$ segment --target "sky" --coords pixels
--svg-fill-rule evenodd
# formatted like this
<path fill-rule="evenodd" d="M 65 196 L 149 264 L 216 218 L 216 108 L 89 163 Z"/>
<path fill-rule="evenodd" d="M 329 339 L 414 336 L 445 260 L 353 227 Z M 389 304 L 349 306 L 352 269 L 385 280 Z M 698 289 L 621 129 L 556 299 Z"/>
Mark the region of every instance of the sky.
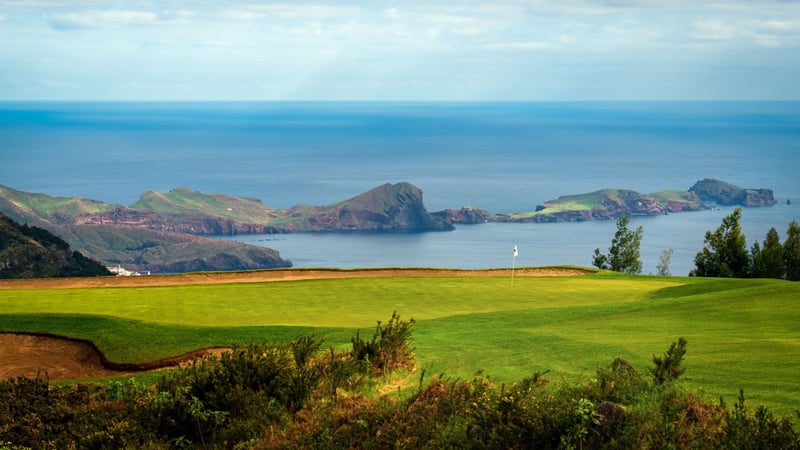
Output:
<path fill-rule="evenodd" d="M 800 100 L 800 0 L 503 0 L 305 1 L 260 2 L 240 0 L 208 0 L 114 1 L 0 0 L 0 100 L 121 100 L 392 101 Z"/>

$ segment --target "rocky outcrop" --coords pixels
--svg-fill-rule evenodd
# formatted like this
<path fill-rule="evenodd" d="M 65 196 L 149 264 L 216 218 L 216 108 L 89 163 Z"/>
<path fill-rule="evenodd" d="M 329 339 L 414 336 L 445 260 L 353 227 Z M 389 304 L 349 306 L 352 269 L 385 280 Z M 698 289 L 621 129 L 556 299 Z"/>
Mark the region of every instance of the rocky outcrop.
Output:
<path fill-rule="evenodd" d="M 727 182 L 710 178 L 699 181 L 688 190 L 694 193 L 704 202 L 715 203 L 722 205 L 731 206 L 735 205 L 755 207 L 764 206 L 770 206 L 777 203 L 774 197 L 773 191 L 769 189 L 745 189 Z"/>
<path fill-rule="evenodd" d="M 80 216 L 74 219 L 74 225 L 107 225 L 123 227 L 145 228 L 150 230 L 205 235 L 265 234 L 279 232 L 275 227 L 259 224 L 245 223 L 226 217 L 204 215 L 196 212 L 187 214 L 163 214 L 152 211 L 134 209 L 122 207 L 117 207 L 112 211 Z"/>
<path fill-rule="evenodd" d="M 82 215 L 74 219 L 74 223 L 81 225 L 107 225 L 202 235 L 223 235 L 321 231 L 432 231 L 451 230 L 452 224 L 428 213 L 424 205 L 421 190 L 409 183 L 391 184 L 387 183 L 343 202 L 327 206 L 299 206 L 286 210 L 277 210 L 264 207 L 257 201 L 218 194 L 211 196 L 184 188 L 180 188 L 164 194 L 149 191 L 142 195 L 142 199 L 130 208 L 118 207 L 110 211 Z M 241 219 L 232 218 L 239 210 Z"/>
<path fill-rule="evenodd" d="M 623 216 L 649 216 L 665 214 L 667 210 L 656 198 L 630 190 L 604 189 L 593 193 L 560 197 L 556 200 L 549 201 L 542 205 L 538 206 L 536 212 L 527 214 L 517 214 L 497 215 L 494 221 L 503 222 L 542 223 L 563 222 L 572 222 L 614 219 Z"/>
<path fill-rule="evenodd" d="M 325 207 L 306 207 L 302 209 L 295 209 L 289 213 L 295 219 L 285 222 L 283 231 L 403 231 L 408 232 L 431 231 L 445 231 L 454 229 L 452 225 L 428 213 L 424 205 L 421 190 L 409 183 L 385 184 L 345 201 Z"/>
<path fill-rule="evenodd" d="M 777 203 L 772 190 L 763 188 L 761 189 L 746 189 L 745 197 L 742 206 L 752 207 L 771 206 Z"/>
<path fill-rule="evenodd" d="M 667 190 L 648 195 L 629 190 L 606 189 L 587 194 L 563 196 L 537 207 L 535 212 L 526 213 L 498 214 L 490 220 L 500 222 L 570 222 L 615 219 L 622 216 L 652 216 L 676 212 L 697 211 L 710 208 L 707 203 L 715 203 L 725 205 L 762 206 L 774 205 L 776 203 L 771 189 L 744 189 L 726 182 L 712 179 L 705 179 L 696 183 L 689 191 Z"/>
<path fill-rule="evenodd" d="M 162 263 L 149 263 L 141 264 L 133 263 L 125 266 L 141 272 L 166 273 L 175 273 L 228 270 L 248 270 L 268 268 L 284 268 L 291 267 L 291 262 L 272 257 L 267 253 L 254 249 L 246 253 L 246 256 L 223 252 L 217 253 L 209 257 L 188 259 Z"/>
<path fill-rule="evenodd" d="M 432 213 L 431 215 L 447 223 L 454 224 L 477 224 L 489 222 L 491 216 L 488 211 L 482 209 L 470 207 L 462 207 L 460 210 L 448 209 Z"/>

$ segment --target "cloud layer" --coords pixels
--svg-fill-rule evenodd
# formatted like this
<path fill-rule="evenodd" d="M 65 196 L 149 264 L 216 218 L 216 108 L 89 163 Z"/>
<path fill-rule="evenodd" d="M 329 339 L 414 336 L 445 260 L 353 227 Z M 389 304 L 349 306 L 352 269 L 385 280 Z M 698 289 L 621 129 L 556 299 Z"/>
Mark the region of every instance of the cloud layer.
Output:
<path fill-rule="evenodd" d="M 719 0 L 708 2 L 681 0 L 538 0 L 379 2 L 370 1 L 224 2 L 178 0 L 113 2 L 105 1 L 0 0 L 0 99 L 52 99 L 413 100 L 577 100 L 800 99 L 800 1 L 790 0 Z"/>

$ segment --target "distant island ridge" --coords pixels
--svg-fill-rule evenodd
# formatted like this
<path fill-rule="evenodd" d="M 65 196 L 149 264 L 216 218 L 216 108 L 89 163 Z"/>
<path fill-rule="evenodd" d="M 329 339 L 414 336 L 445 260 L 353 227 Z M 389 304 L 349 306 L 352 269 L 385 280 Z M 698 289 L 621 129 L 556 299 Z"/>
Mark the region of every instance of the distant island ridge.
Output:
<path fill-rule="evenodd" d="M 714 205 L 770 206 L 777 203 L 771 189 L 745 189 L 724 181 L 708 178 L 697 182 L 688 190 L 669 190 L 646 194 L 624 189 L 604 189 L 590 193 L 564 196 L 548 201 L 529 212 L 491 214 L 486 210 L 474 207 L 428 212 L 423 203 L 422 190 L 408 182 L 387 183 L 344 201 L 324 206 L 299 205 L 286 209 L 269 208 L 257 199 L 219 194 L 206 194 L 184 187 L 161 193 L 150 190 L 144 192 L 138 201 L 128 207 L 80 197 L 54 197 L 44 194 L 24 192 L 0 185 L 0 211 L 17 221 L 48 229 L 88 256 L 108 264 L 127 266 L 139 271 L 174 272 L 288 267 L 292 265 L 272 249 L 200 236 L 308 232 L 420 232 L 453 230 L 455 224 L 476 224 L 490 222 L 542 223 L 609 220 L 624 216 L 650 216 L 707 209 Z"/>

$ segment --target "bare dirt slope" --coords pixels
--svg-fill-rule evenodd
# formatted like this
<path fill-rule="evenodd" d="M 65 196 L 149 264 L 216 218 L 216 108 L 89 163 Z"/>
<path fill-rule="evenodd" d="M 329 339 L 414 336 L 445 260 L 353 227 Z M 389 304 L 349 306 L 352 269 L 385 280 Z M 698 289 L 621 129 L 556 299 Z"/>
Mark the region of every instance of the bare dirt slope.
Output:
<path fill-rule="evenodd" d="M 141 367 L 115 368 L 104 362 L 103 358 L 94 346 L 89 343 L 56 337 L 13 333 L 0 333 L 0 380 L 22 376 L 31 377 L 46 376 L 53 380 L 82 379 L 131 374 L 137 371 L 173 366 L 205 354 L 208 350 L 202 350 L 162 361 L 155 361 Z M 6 280 L 0 282 L 0 289 L 42 289 L 159 286 L 197 284 L 241 283 L 321 279 L 405 276 L 409 277 L 452 276 L 511 276 L 511 269 L 475 270 L 431 269 L 363 269 L 357 270 L 290 269 L 236 272 L 202 273 L 124 277 Z M 514 276 L 564 276 L 589 274 L 591 270 L 576 268 L 522 268 L 514 270 Z"/>

